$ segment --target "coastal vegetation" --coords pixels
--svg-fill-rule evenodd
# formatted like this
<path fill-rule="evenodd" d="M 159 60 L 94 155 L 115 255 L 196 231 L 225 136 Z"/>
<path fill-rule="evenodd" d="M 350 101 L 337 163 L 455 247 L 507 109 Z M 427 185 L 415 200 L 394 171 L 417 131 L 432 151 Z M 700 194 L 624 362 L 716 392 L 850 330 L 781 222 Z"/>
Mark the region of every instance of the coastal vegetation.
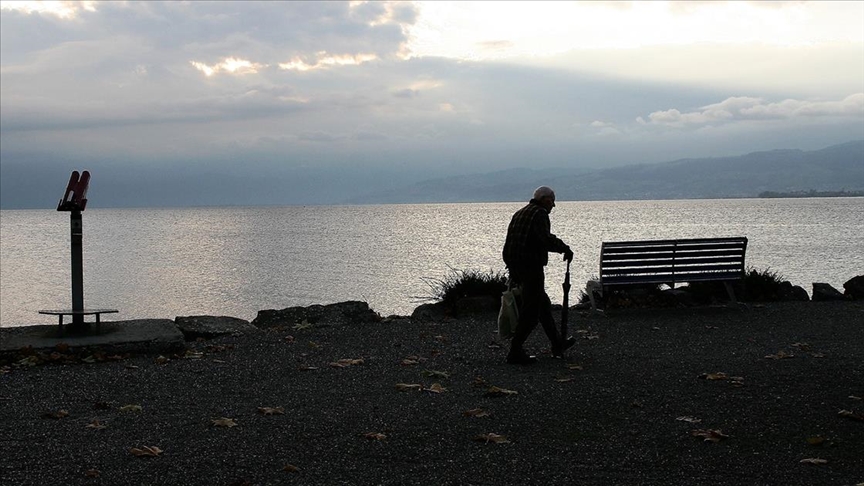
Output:
<path fill-rule="evenodd" d="M 423 279 L 432 291 L 430 295 L 417 298 L 421 300 L 439 302 L 448 307 L 452 307 L 461 299 L 473 297 L 493 297 L 497 300 L 507 287 L 507 276 L 504 272 L 489 270 L 465 269 L 461 270 L 450 267 L 448 274 L 442 278 L 425 277 Z"/>

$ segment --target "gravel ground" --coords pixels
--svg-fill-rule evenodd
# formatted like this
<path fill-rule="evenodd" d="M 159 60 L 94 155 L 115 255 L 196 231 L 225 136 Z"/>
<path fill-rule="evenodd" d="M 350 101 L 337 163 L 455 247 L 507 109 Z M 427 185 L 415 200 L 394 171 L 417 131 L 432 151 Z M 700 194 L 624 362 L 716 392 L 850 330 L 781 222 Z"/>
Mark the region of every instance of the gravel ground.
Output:
<path fill-rule="evenodd" d="M 495 343 L 495 315 L 423 323 L 404 318 L 362 324 L 321 322 L 299 330 L 291 326 L 190 344 L 186 357 L 172 356 L 167 362 L 148 354 L 102 362 L 0 367 L 0 474 L 3 484 L 203 484 L 364 484 L 799 485 L 857 485 L 864 482 L 864 380 L 864 305 L 854 302 L 801 302 L 748 306 L 618 311 L 602 317 L 571 312 L 571 329 L 580 340 L 563 361 L 550 357 L 539 326 L 527 345 L 539 354 L 540 363 L 526 368 L 504 363 L 506 348 Z M 716 443 L 693 435 L 693 430 L 719 430 L 724 436 Z M 154 457 L 137 456 L 130 451 L 150 446 L 163 451 Z M 491 386 L 517 392 L 506 396 L 487 396 Z M 258 407 L 281 407 L 284 413 L 263 414 Z M 236 427 L 213 425 L 218 418 L 231 418 Z M 491 432 L 509 441 L 477 440 Z M 472 409 L 481 409 L 488 416 L 465 416 Z M 424 387 L 399 391 L 399 383 Z M 824 459 L 824 464 L 801 463 L 805 459 Z M 125 405 L 139 405 L 141 410 L 121 411 Z"/>

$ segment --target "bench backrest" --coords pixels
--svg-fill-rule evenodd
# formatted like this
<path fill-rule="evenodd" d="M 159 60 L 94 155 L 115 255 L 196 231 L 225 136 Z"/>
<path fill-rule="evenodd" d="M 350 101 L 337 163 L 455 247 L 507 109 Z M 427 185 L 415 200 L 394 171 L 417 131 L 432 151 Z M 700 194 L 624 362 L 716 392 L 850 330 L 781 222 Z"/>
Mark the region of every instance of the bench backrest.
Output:
<path fill-rule="evenodd" d="M 747 237 L 662 240 L 653 240 L 618 242 L 602 242 L 600 262 L 600 280 L 603 285 L 650 283 L 674 283 L 711 280 L 724 281 L 742 279 L 745 273 L 744 263 L 747 241 Z"/>

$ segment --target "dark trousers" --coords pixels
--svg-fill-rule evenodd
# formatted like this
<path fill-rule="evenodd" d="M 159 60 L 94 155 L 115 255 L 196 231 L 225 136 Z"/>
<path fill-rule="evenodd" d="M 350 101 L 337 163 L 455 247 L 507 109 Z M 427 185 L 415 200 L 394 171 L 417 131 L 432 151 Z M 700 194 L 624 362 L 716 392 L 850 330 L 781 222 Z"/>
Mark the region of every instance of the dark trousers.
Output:
<path fill-rule="evenodd" d="M 511 342 L 511 353 L 519 352 L 539 321 L 553 346 L 559 344 L 560 338 L 551 309 L 551 302 L 545 290 L 545 275 L 543 266 L 513 267 L 508 268 L 511 281 L 522 286 L 521 304 L 519 308 L 519 321 Z"/>

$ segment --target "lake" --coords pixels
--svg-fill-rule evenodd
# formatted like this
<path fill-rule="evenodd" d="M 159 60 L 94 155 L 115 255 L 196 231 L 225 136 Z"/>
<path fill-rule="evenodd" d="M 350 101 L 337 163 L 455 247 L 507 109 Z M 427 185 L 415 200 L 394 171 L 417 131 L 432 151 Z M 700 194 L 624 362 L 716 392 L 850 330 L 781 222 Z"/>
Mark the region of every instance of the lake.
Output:
<path fill-rule="evenodd" d="M 105 316 L 110 320 L 175 317 L 193 315 L 226 315 L 252 320 L 259 310 L 354 300 L 366 301 L 378 313 L 407 315 L 432 292 L 426 280 L 446 277 L 452 269 L 505 270 L 500 255 L 510 217 L 523 203 L 460 204 L 110 209 L 92 207 L 84 212 L 84 306 L 116 308 L 121 313 Z M 575 302 L 586 281 L 597 273 L 601 241 L 734 236 L 748 236 L 747 265 L 761 270 L 768 268 L 811 293 L 813 282 L 827 282 L 842 291 L 842 283 L 864 271 L 864 198 L 803 198 L 799 199 L 762 199 L 576 202 L 559 201 L 551 214 L 552 231 L 573 248 L 571 303 Z M 37 309 L 71 308 L 69 214 L 52 210 L 0 210 L 0 327 L 56 323 L 54 317 L 37 315 Z M 547 272 L 547 289 L 553 302 L 561 302 L 565 264 L 553 254 Z"/>

